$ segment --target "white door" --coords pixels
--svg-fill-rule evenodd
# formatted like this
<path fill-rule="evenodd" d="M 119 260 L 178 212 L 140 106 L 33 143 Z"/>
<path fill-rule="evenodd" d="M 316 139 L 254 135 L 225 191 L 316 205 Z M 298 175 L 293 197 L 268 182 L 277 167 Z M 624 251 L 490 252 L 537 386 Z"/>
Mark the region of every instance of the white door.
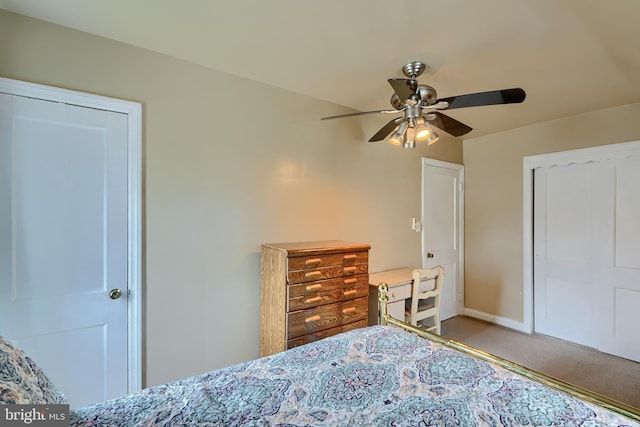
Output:
<path fill-rule="evenodd" d="M 604 337 L 603 348 L 608 352 L 640 362 L 640 334 L 634 320 L 638 318 L 638 311 L 640 307 L 640 159 L 636 158 L 615 162 L 613 178 L 614 182 L 614 231 L 609 239 L 613 239 L 612 262 L 607 274 L 611 279 L 606 281 L 607 287 L 611 302 L 605 315 L 611 321 L 605 325 L 608 332 Z"/>
<path fill-rule="evenodd" d="M 128 390 L 128 245 L 127 118 L 125 114 L 0 93 L 0 281 L 0 333 L 13 341 L 35 360 L 74 407 L 125 394 Z M 120 289 L 121 295 L 110 294 L 113 289 Z"/>
<path fill-rule="evenodd" d="M 591 191 L 592 186 L 599 184 L 598 164 L 594 162 L 580 165 L 559 166 L 535 170 L 534 197 L 534 309 L 535 331 L 592 347 L 597 347 L 597 335 L 594 331 L 599 327 L 601 319 L 594 315 L 597 311 L 598 270 L 598 236 L 603 227 L 608 227 L 606 219 L 602 217 L 602 211 L 607 211 L 598 196 L 607 194 L 601 191 Z"/>
<path fill-rule="evenodd" d="M 534 315 L 535 331 L 575 342 L 640 362 L 640 336 L 634 323 L 640 303 L 640 200 L 640 159 L 628 158 L 535 169 L 534 178 Z"/>
<path fill-rule="evenodd" d="M 422 259 L 423 267 L 443 266 L 445 270 L 441 300 L 441 320 L 459 315 L 463 302 L 463 174 L 464 170 L 462 165 L 455 164 L 423 158 L 422 173 L 422 219 L 423 223 L 422 238 Z"/>

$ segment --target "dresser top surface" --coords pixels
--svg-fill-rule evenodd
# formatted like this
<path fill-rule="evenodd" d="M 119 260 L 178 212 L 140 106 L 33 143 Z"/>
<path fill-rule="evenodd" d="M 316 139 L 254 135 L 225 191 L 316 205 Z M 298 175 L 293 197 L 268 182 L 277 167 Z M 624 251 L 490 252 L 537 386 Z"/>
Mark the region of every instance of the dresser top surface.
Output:
<path fill-rule="evenodd" d="M 327 240 L 323 241 L 294 242 L 286 243 L 273 243 L 261 244 L 262 248 L 268 248 L 287 253 L 288 255 L 293 256 L 299 255 L 299 256 L 316 254 L 321 253 L 325 253 L 347 251 L 363 251 L 368 250 L 372 247 L 369 244 L 352 242 L 340 240 Z"/>

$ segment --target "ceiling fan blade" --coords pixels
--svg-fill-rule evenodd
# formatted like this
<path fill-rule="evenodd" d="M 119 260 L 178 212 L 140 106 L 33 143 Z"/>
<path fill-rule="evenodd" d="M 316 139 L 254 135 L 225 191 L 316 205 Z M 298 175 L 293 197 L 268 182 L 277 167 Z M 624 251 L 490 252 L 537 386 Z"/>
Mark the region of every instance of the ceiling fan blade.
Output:
<path fill-rule="evenodd" d="M 324 117 L 321 118 L 321 120 L 327 120 L 341 118 L 350 117 L 369 114 L 376 114 L 374 113 L 383 114 L 396 114 L 402 111 L 403 110 L 374 110 L 372 111 L 367 111 L 350 113 L 339 115 Z"/>
<path fill-rule="evenodd" d="M 468 133 L 472 130 L 472 128 L 461 122 L 437 111 L 429 114 L 433 114 L 437 117 L 429 121 L 429 123 L 441 129 L 455 137 L 459 137 Z"/>
<path fill-rule="evenodd" d="M 516 103 L 520 103 L 524 101 L 526 94 L 524 90 L 520 88 L 513 88 L 511 89 L 506 89 L 468 94 L 439 99 L 438 102 L 443 101 L 449 103 L 448 109 L 471 107 L 487 105 L 507 104 Z"/>
<path fill-rule="evenodd" d="M 374 135 L 369 139 L 369 142 L 375 142 L 384 140 L 397 126 L 398 124 L 397 122 L 402 118 L 395 118 L 390 121 L 385 125 Z"/>
<path fill-rule="evenodd" d="M 415 80 L 397 78 L 388 79 L 389 84 L 391 85 L 395 93 L 397 94 L 403 104 L 407 99 L 408 99 L 415 93 L 416 89 L 416 84 Z"/>

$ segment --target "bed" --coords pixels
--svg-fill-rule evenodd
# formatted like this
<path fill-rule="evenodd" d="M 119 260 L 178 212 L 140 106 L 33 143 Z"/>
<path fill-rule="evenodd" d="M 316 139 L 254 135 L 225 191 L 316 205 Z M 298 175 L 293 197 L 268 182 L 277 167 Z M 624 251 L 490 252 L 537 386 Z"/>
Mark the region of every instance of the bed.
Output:
<path fill-rule="evenodd" d="M 347 332 L 263 358 L 242 363 L 168 384 L 152 387 L 124 397 L 72 410 L 70 414 L 70 425 L 75 426 L 340 426 L 516 426 L 522 425 L 585 426 L 640 426 L 639 410 L 558 381 L 478 350 L 421 330 L 389 317 L 386 312 L 386 288 L 383 283 L 380 288 L 382 324 Z"/>

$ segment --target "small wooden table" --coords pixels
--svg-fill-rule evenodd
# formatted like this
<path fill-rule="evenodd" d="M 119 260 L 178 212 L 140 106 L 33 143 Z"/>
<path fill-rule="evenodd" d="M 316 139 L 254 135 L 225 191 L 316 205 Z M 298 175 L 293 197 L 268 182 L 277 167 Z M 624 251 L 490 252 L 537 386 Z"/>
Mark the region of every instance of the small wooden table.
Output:
<path fill-rule="evenodd" d="M 370 288 L 369 292 L 368 325 L 374 325 L 380 323 L 378 303 L 378 285 L 383 282 L 388 284 L 388 297 L 387 312 L 392 317 L 404 321 L 405 319 L 405 300 L 411 298 L 412 284 L 413 279 L 412 277 L 413 267 L 406 267 L 397 269 L 389 270 L 369 274 L 369 278 Z"/>

